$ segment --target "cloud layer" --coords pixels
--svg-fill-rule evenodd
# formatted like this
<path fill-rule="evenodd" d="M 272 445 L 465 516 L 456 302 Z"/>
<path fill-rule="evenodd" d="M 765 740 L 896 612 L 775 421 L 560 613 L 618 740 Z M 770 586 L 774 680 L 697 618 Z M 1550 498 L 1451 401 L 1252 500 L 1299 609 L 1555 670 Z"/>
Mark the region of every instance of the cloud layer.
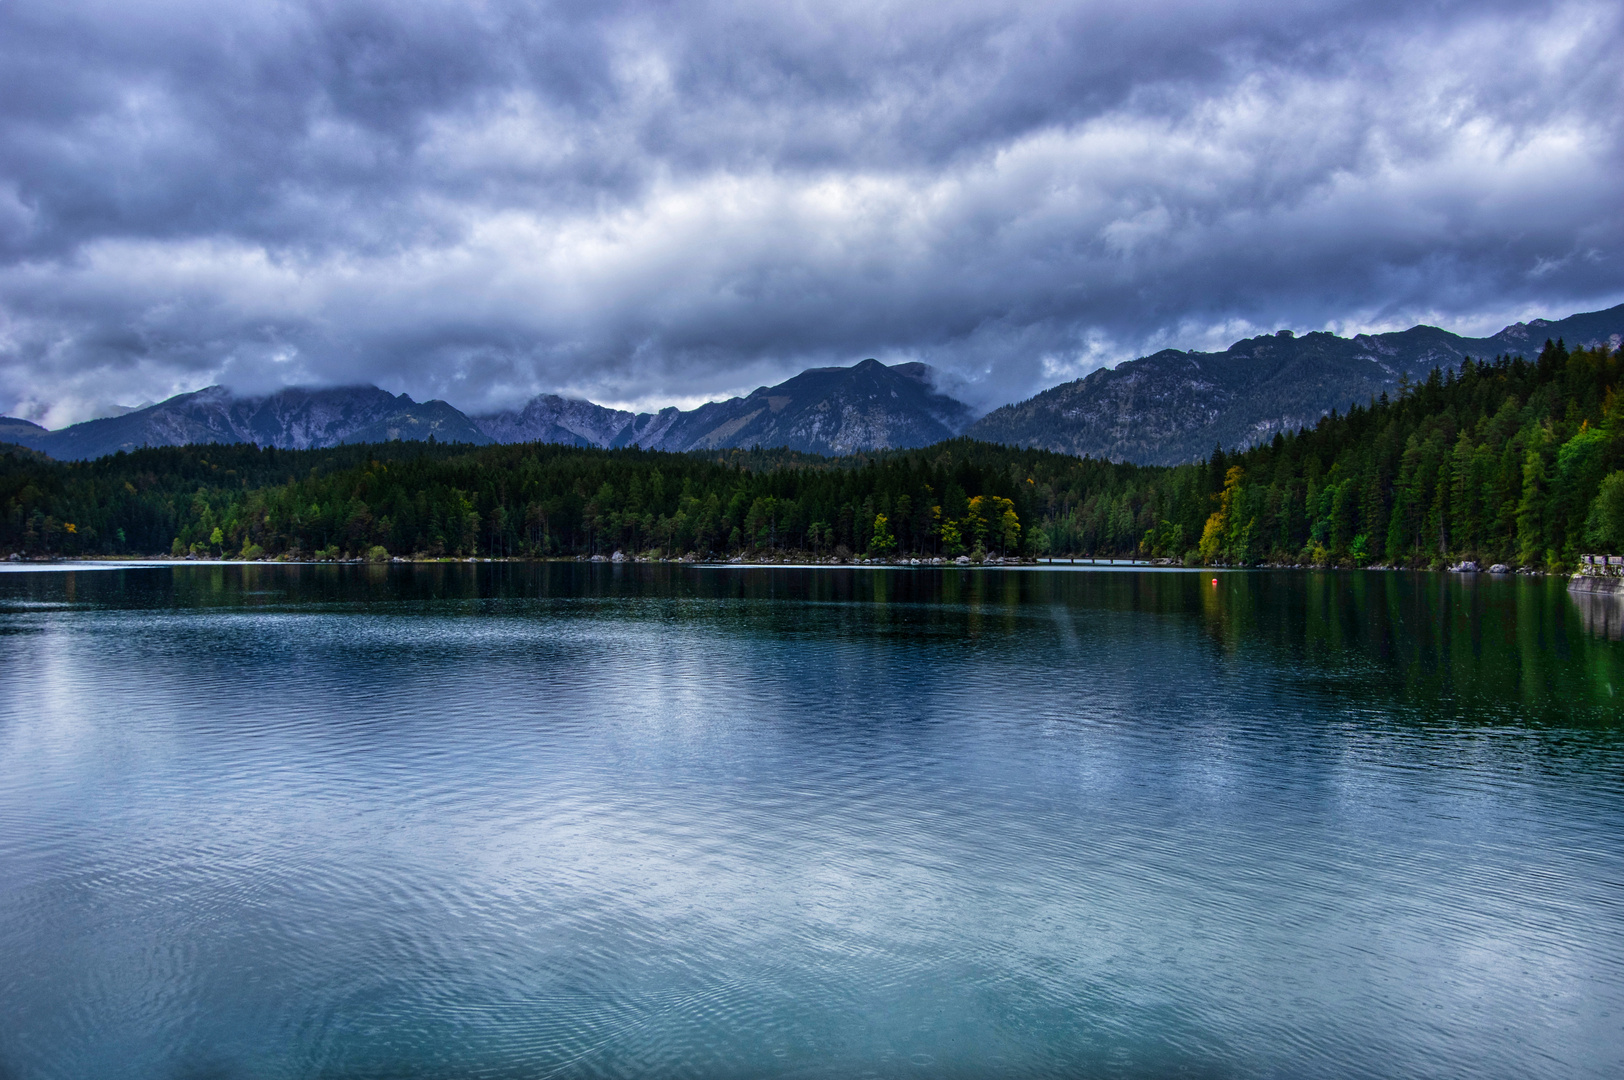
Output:
<path fill-rule="evenodd" d="M 220 380 L 243 388 L 366 381 L 477 411 L 553 390 L 623 405 L 683 404 L 777 380 L 811 364 L 920 358 L 956 374 L 988 406 L 1158 346 L 1218 347 L 1253 329 L 1389 329 L 1421 321 L 1482 333 L 1529 314 L 1558 316 L 1624 299 L 1624 16 L 1616 3 L 1183 3 L 1011 5 L 1006 2 L 727 4 L 276 2 L 126 4 L 22 1 L 0 6 L 0 410 L 57 424 Z"/>

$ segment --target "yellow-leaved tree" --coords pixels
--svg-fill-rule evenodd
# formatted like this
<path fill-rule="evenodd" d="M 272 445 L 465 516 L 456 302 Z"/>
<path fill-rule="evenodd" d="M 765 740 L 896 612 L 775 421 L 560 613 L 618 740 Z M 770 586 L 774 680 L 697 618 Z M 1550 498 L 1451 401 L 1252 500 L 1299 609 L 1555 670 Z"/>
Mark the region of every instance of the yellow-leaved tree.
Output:
<path fill-rule="evenodd" d="M 897 542 L 890 526 L 888 518 L 885 514 L 877 514 L 874 522 L 873 529 L 869 544 L 870 553 L 876 555 L 888 555 L 897 549 Z"/>
<path fill-rule="evenodd" d="M 969 500 L 965 521 L 966 531 L 970 534 L 978 548 L 985 546 L 998 548 L 1001 552 L 1018 551 L 1021 527 L 1012 500 L 1003 497 L 978 495 Z"/>
<path fill-rule="evenodd" d="M 1202 562 L 1208 564 L 1215 562 L 1225 551 L 1230 529 L 1230 520 L 1235 500 L 1244 472 L 1240 466 L 1232 466 L 1226 473 L 1225 484 L 1219 500 L 1219 507 L 1206 521 L 1199 544 L 1199 550 Z"/>

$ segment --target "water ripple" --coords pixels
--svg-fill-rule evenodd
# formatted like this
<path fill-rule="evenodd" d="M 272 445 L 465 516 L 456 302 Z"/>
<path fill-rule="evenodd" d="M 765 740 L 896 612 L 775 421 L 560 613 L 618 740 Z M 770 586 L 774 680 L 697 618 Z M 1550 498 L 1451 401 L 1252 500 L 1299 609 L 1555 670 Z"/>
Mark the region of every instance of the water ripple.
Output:
<path fill-rule="evenodd" d="M 1216 593 L 1180 576 L 758 571 L 712 576 L 666 568 L 278 568 L 174 567 L 83 576 L 69 595 L 47 575 L 13 575 L 0 595 L 0 1060 L 0 1076 L 127 1077 L 1047 1076 L 1062 1075 L 1612 1076 L 1624 1069 L 1624 745 L 1610 705 L 1624 653 L 1539 582 L 1450 594 L 1402 578 L 1229 575 Z"/>

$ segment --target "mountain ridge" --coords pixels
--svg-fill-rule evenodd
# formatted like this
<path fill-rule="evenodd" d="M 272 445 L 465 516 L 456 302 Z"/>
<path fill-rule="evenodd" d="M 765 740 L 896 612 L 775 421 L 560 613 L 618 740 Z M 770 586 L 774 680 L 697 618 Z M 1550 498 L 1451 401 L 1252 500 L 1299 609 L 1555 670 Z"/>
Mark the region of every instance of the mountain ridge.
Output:
<path fill-rule="evenodd" d="M 17 429 L 10 440 L 64 460 L 85 460 L 142 447 L 214 443 L 250 443 L 282 449 L 302 449 L 407 438 L 484 443 L 491 442 L 460 412 L 444 401 L 415 402 L 408 394 L 393 395 L 372 385 L 315 389 L 292 387 L 263 395 L 239 396 L 218 385 L 172 397 L 146 408 L 84 422 L 53 431 Z M 0 433 L 29 422 L 0 418 Z"/>
<path fill-rule="evenodd" d="M 1570 347 L 1617 346 L 1624 337 L 1624 304 L 1607 310 L 1512 325 L 1487 338 L 1466 338 L 1436 327 L 1419 325 L 1403 331 L 1345 338 L 1324 331 L 1297 336 L 1288 330 L 1241 340 L 1220 353 L 1166 350 L 1107 368 L 990 412 L 966 429 L 966 436 L 996 443 L 1141 464 L 1176 464 L 1205 458 L 1215 445 L 1241 449 L 1272 438 L 1275 433 L 1314 425 L 1323 415 L 1398 389 L 1406 378 L 1420 382 L 1434 367 L 1458 365 L 1464 357 L 1536 353 L 1546 338 L 1563 338 Z"/>
<path fill-rule="evenodd" d="M 685 411 L 672 407 L 652 413 L 632 413 L 554 394 L 539 395 L 516 409 L 469 416 L 443 401 L 420 402 L 370 386 L 285 390 L 244 397 L 216 385 L 143 408 L 50 431 L 26 420 L 0 417 L 0 439 L 65 459 L 85 459 L 145 446 L 237 441 L 293 449 L 410 438 L 471 443 L 547 442 L 608 449 L 628 447 L 679 452 L 760 446 L 836 456 L 863 451 L 914 448 L 962 435 L 997 443 L 1142 464 L 1175 464 L 1208 456 L 1214 444 L 1243 449 L 1283 431 L 1313 425 L 1327 413 L 1399 388 L 1405 378 L 1420 381 L 1436 366 L 1456 366 L 1466 355 L 1533 354 L 1547 338 L 1562 338 L 1571 346 L 1618 345 L 1624 337 L 1624 307 L 1512 325 L 1487 338 L 1466 338 L 1426 324 L 1390 333 L 1345 338 L 1322 331 L 1297 336 L 1286 330 L 1241 340 L 1219 354 L 1169 349 L 1098 371 L 976 418 L 971 407 L 936 389 L 937 371 L 917 361 L 888 366 L 870 358 L 851 366 L 810 368 L 781 383 Z"/>
<path fill-rule="evenodd" d="M 604 448 L 633 447 L 681 452 L 759 446 L 838 456 L 865 450 L 914 448 L 956 436 L 972 421 L 971 407 L 933 389 L 934 370 L 919 362 L 886 366 L 871 358 L 850 367 L 814 367 L 773 386 L 759 387 L 748 395 L 704 404 L 686 412 L 671 407 L 652 414 L 607 409 L 588 402 L 551 395 L 534 398 L 521 409 L 475 417 L 474 422 L 495 441 L 549 441 Z"/>
<path fill-rule="evenodd" d="M 871 358 L 852 366 L 808 369 L 782 383 L 684 412 L 674 408 L 639 415 L 557 395 L 538 395 L 519 409 L 470 417 L 442 400 L 421 402 L 368 385 L 317 389 L 290 387 L 265 395 L 240 396 L 219 385 L 179 395 L 151 406 L 50 431 L 23 419 L 0 418 L 0 441 L 11 442 L 66 460 L 84 460 L 144 447 L 212 443 L 246 443 L 292 450 L 356 443 L 435 438 L 449 443 L 548 442 L 604 448 L 632 447 L 677 451 L 769 446 L 837 456 L 866 450 L 913 448 L 956 436 L 974 417 L 969 406 L 934 390 L 935 371 L 920 362 L 886 366 Z"/>

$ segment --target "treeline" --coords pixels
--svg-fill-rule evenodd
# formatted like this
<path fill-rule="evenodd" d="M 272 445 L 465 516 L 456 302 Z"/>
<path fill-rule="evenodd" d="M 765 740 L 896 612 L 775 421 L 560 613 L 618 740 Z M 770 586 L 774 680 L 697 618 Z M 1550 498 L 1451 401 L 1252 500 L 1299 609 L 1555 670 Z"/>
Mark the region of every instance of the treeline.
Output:
<path fill-rule="evenodd" d="M 1137 468 L 957 440 L 921 450 L 835 460 L 758 451 L 689 455 L 637 450 L 604 451 L 537 444 L 477 447 L 408 442 L 301 452 L 218 445 L 149 449 L 82 463 L 57 463 L 23 450 L 0 454 L 0 503 L 5 509 L 0 548 L 30 554 L 195 554 L 212 556 L 350 558 L 386 553 L 423 556 L 549 557 L 612 553 L 723 556 L 744 552 L 808 552 L 819 555 L 1016 555 L 1034 550 L 1031 522 L 1042 519 L 1050 491 L 1134 487 Z"/>
<path fill-rule="evenodd" d="M 1216 452 L 1206 468 L 1208 486 L 1218 489 L 1216 506 L 1202 525 L 1197 552 L 1205 562 L 1249 563 L 1259 561 L 1427 566 L 1465 558 L 1552 571 L 1571 568 L 1582 551 L 1624 551 L 1624 405 L 1619 398 L 1620 352 L 1604 349 L 1569 351 L 1561 342 L 1547 343 L 1536 362 L 1503 357 L 1491 362 L 1464 361 L 1458 371 L 1434 372 L 1422 385 L 1405 386 L 1395 402 L 1384 398 L 1324 419 L 1314 428 L 1232 457 Z M 1147 550 L 1183 550 L 1190 522 L 1167 521 L 1144 540 Z"/>
<path fill-rule="evenodd" d="M 1133 466 L 957 439 L 923 449 L 830 459 L 770 449 L 685 455 L 530 444 L 481 447 L 410 442 L 293 452 L 239 445 L 147 449 L 88 462 L 58 463 L 17 447 L 0 453 L 0 551 L 31 555 L 150 554 L 309 558 L 408 556 L 563 557 L 610 553 L 712 556 L 792 552 L 834 557 L 1074 554 L 1161 556 L 1192 562 L 1430 565 L 1458 557 L 1551 569 L 1571 566 L 1581 550 L 1624 551 L 1624 407 L 1618 399 L 1619 352 L 1572 350 L 1555 342 L 1536 360 L 1468 361 L 1448 371 L 1258 448 L 1173 468 Z"/>

